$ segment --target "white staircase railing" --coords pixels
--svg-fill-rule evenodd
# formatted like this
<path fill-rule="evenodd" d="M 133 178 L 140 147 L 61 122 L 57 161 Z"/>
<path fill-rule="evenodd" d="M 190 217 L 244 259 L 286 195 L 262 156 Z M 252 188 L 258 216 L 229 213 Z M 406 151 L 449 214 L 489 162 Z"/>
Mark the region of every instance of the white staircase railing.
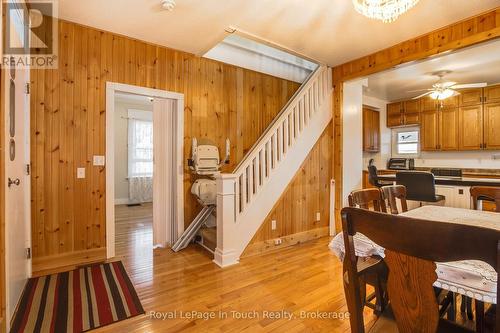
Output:
<path fill-rule="evenodd" d="M 320 66 L 294 96 L 260 138 L 250 151 L 231 174 L 221 174 L 217 179 L 217 245 L 214 261 L 222 267 L 237 263 L 241 254 L 248 244 L 262 222 L 275 204 L 330 121 L 332 116 L 331 107 L 331 71 L 325 66 Z"/>

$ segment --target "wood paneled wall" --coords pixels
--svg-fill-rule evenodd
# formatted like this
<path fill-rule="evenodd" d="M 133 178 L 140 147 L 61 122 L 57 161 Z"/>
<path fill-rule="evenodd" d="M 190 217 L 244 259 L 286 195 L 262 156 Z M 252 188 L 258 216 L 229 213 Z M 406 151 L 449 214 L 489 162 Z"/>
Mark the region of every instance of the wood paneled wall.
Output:
<path fill-rule="evenodd" d="M 341 229 L 340 211 L 343 205 L 342 194 L 342 178 L 343 174 L 342 149 L 343 145 L 342 130 L 342 105 L 343 83 L 349 80 L 361 77 L 392 68 L 400 64 L 423 59 L 448 51 L 462 48 L 500 37 L 500 6 L 485 13 L 450 25 L 421 36 L 408 40 L 372 54 L 346 63 L 333 68 L 334 104 L 334 130 L 335 134 L 334 145 L 334 176 L 336 183 L 336 226 L 337 230 Z"/>
<path fill-rule="evenodd" d="M 59 21 L 59 68 L 55 70 L 32 70 L 31 116 L 32 199 L 32 227 L 33 253 L 35 261 L 55 255 L 75 253 L 105 247 L 105 168 L 92 166 L 92 155 L 105 155 L 105 83 L 109 81 L 179 92 L 185 94 L 185 159 L 190 155 L 191 137 L 212 139 L 222 148 L 227 137 L 231 140 L 231 163 L 225 167 L 225 171 L 232 170 L 283 106 L 298 88 L 299 84 L 140 41 L 68 22 Z M 189 191 L 194 178 L 185 167 L 185 224 L 189 224 L 200 208 Z M 86 179 L 76 179 L 76 167 L 86 167 Z"/>
<path fill-rule="evenodd" d="M 282 195 L 253 238 L 242 256 L 248 256 L 280 248 L 323 236 L 328 236 L 330 212 L 330 181 L 332 177 L 332 160 L 333 120 L 327 127 Z M 274 242 L 278 237 L 283 242 L 277 246 Z M 276 229 L 272 231 L 272 220 L 276 220 Z M 320 219 L 316 221 L 316 215 L 319 211 Z"/>

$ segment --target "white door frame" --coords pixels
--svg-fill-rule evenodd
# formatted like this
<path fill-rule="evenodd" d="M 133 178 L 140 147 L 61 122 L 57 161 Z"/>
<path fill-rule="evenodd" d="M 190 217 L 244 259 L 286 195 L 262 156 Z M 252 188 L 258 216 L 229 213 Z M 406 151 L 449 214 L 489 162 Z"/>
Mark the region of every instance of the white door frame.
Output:
<path fill-rule="evenodd" d="M 175 164 L 177 169 L 175 182 L 176 192 L 175 197 L 177 214 L 177 229 L 178 233 L 177 238 L 181 235 L 184 230 L 184 215 L 183 210 L 184 206 L 183 193 L 183 159 L 184 131 L 184 95 L 179 93 L 119 83 L 107 82 L 106 87 L 106 188 L 106 251 L 108 259 L 115 256 L 115 220 L 114 155 L 114 124 L 115 96 L 116 92 L 129 93 L 156 98 L 168 99 L 172 99 L 176 100 L 177 107 L 176 122 L 176 159 Z"/>

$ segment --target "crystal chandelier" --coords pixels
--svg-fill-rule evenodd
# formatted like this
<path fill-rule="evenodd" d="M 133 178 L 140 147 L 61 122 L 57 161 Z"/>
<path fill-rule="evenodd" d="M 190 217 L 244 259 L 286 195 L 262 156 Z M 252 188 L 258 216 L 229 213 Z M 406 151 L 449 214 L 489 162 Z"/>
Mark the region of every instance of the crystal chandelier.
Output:
<path fill-rule="evenodd" d="M 356 11 L 369 18 L 377 19 L 387 23 L 395 21 L 398 17 L 416 5 L 420 0 L 352 0 Z"/>

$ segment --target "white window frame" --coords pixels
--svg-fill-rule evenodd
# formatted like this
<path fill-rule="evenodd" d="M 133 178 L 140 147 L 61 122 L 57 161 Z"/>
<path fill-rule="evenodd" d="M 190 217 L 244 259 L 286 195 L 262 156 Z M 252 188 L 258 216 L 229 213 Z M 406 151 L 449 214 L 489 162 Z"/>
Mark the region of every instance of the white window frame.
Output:
<path fill-rule="evenodd" d="M 153 112 L 144 110 L 128 109 L 127 111 L 129 120 L 128 125 L 128 142 L 127 146 L 128 158 L 127 156 L 128 162 L 128 178 L 139 177 L 153 177 L 153 173 L 149 174 L 131 174 L 131 165 L 136 162 L 151 162 L 153 165 L 153 156 L 150 160 L 148 159 L 133 159 L 133 154 L 131 154 L 131 149 L 130 145 L 131 145 L 130 139 L 133 134 L 131 133 L 132 129 L 130 125 L 130 121 L 147 122 L 151 123 L 151 131 L 153 131 Z M 151 154 L 153 154 L 153 146 L 151 146 Z"/>
<path fill-rule="evenodd" d="M 392 129 L 392 138 L 391 142 L 392 150 L 392 156 L 394 157 L 411 158 L 418 158 L 420 157 L 421 149 L 421 134 L 420 127 L 404 127 L 400 128 Z M 398 137 L 399 133 L 406 132 L 415 132 L 413 131 L 417 131 L 419 137 L 417 145 L 417 153 L 413 154 L 400 154 L 398 151 Z"/>

